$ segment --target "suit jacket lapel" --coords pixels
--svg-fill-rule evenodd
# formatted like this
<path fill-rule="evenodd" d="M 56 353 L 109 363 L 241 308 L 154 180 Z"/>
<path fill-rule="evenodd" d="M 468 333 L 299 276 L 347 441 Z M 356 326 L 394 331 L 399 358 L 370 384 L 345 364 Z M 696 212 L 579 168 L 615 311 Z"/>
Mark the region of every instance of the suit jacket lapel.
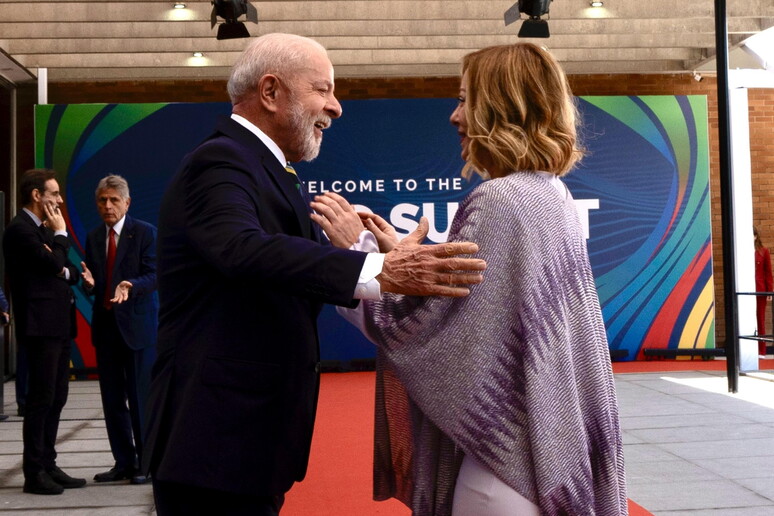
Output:
<path fill-rule="evenodd" d="M 262 167 L 268 174 L 277 188 L 292 207 L 298 220 L 302 235 L 306 238 L 319 241 L 317 233 L 312 231 L 312 223 L 309 217 L 311 210 L 307 205 L 302 194 L 297 187 L 296 176 L 287 172 L 284 167 L 278 161 L 272 152 L 265 146 L 261 140 L 247 129 L 228 117 L 224 117 L 219 120 L 216 129 L 229 137 L 234 139 L 247 148 L 255 151 L 260 158 Z"/>
<path fill-rule="evenodd" d="M 272 178 L 285 197 L 291 205 L 298 219 L 302 233 L 305 238 L 312 238 L 313 236 L 309 215 L 311 210 L 306 203 L 304 193 L 299 189 L 303 187 L 297 177 L 289 172 L 277 162 L 273 155 L 264 156 L 264 167 L 269 173 Z"/>

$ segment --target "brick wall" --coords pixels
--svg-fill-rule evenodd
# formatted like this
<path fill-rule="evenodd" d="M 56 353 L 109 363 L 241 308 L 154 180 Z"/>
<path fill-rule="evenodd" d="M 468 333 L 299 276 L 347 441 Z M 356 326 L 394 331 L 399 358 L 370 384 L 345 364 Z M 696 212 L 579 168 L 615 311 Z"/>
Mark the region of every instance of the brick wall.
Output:
<path fill-rule="evenodd" d="M 771 250 L 774 248 L 774 89 L 749 90 L 748 96 L 749 110 L 751 163 L 753 210 L 753 220 L 759 231 L 763 244 Z M 767 309 L 767 332 L 772 333 L 771 311 Z"/>
<path fill-rule="evenodd" d="M 721 237 L 717 106 L 716 81 L 709 76 L 699 83 L 689 74 L 612 75 L 572 75 L 569 80 L 575 95 L 706 95 L 708 99 L 710 150 L 710 185 L 712 204 L 712 224 L 716 304 L 716 334 L 718 344 L 722 346 L 725 338 L 725 329 L 723 303 L 722 242 Z M 73 82 L 51 83 L 49 87 L 49 103 L 173 102 L 211 102 L 228 101 L 224 81 L 212 80 L 189 80 L 185 81 L 119 82 Z M 774 137 L 774 90 L 751 90 L 749 94 L 754 220 L 766 245 L 774 248 Z M 453 97 L 457 95 L 458 79 L 453 77 L 381 78 L 337 79 L 336 92 L 339 99 Z"/>

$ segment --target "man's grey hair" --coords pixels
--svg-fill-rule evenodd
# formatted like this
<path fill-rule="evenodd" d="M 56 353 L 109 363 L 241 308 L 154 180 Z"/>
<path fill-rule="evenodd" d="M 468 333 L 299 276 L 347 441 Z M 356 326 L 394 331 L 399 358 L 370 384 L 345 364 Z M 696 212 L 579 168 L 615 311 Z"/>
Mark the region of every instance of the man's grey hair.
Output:
<path fill-rule="evenodd" d="M 129 186 L 126 180 L 122 176 L 116 175 L 108 175 L 100 180 L 95 191 L 95 197 L 99 198 L 100 192 L 106 189 L 112 189 L 116 190 L 123 200 L 130 198 Z"/>
<path fill-rule="evenodd" d="M 319 43 L 312 39 L 297 35 L 280 33 L 271 33 L 256 38 L 241 54 L 232 68 L 227 88 L 232 104 L 240 102 L 256 87 L 259 79 L 266 74 L 276 74 L 287 80 L 291 80 L 292 75 L 304 66 L 304 61 L 310 56 L 310 45 L 326 52 L 325 48 Z"/>

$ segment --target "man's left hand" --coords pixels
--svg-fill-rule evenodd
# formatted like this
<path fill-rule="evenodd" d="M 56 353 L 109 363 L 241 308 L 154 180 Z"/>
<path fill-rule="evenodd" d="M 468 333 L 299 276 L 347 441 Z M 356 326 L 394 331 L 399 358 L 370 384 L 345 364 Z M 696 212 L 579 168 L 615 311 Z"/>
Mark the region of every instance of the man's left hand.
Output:
<path fill-rule="evenodd" d="M 333 245 L 340 248 L 348 249 L 358 240 L 361 232 L 365 229 L 359 215 L 349 203 L 341 196 L 332 192 L 325 192 L 324 194 L 315 196 L 314 201 L 309 205 L 317 212 L 310 215 L 311 219 L 323 229 Z"/>
<path fill-rule="evenodd" d="M 115 295 L 110 301 L 111 303 L 116 304 L 120 304 L 127 300 L 128 300 L 130 292 L 132 288 L 132 284 L 128 281 L 125 280 L 120 282 L 117 286 L 115 291 Z"/>

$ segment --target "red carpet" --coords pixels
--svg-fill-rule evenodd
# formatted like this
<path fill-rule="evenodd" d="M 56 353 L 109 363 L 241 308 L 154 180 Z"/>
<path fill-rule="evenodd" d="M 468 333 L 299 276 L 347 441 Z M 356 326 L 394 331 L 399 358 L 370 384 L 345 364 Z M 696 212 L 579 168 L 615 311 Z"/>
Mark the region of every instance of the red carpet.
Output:
<path fill-rule="evenodd" d="M 374 374 L 370 372 L 358 373 L 333 373 L 323 374 L 317 420 L 308 472 L 305 481 L 294 486 L 287 496 L 281 516 L 410 516 L 410 510 L 394 499 L 383 502 L 376 502 L 371 499 Z M 630 516 L 653 516 L 649 512 L 630 500 L 629 506 Z M 692 363 L 687 363 L 682 369 L 693 369 Z M 664 366 L 668 361 L 658 361 Z M 636 372 L 632 369 L 624 372 Z M 627 363 L 614 364 L 619 366 Z"/>
<path fill-rule="evenodd" d="M 281 516 L 367 516 L 371 515 L 400 516 L 410 516 L 410 510 L 394 499 L 382 503 L 371 500 L 373 429 L 374 372 L 359 373 L 333 373 L 323 374 L 316 424 L 309 467 L 305 481 L 294 486 L 287 496 Z"/>

